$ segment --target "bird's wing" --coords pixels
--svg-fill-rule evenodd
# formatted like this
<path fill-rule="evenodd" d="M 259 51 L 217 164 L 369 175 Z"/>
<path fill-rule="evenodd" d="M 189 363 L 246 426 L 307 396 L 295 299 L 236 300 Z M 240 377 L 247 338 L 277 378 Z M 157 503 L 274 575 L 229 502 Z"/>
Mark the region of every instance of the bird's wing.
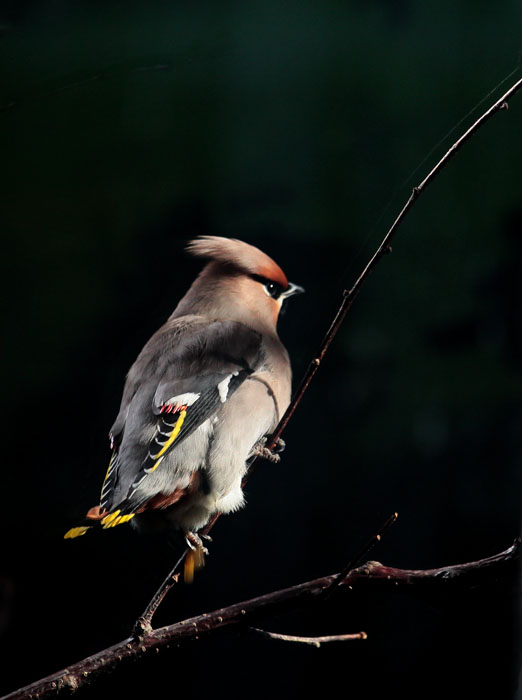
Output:
<path fill-rule="evenodd" d="M 160 377 L 143 377 L 144 385 L 153 381 L 153 395 L 148 414 L 142 417 L 144 424 L 153 425 L 154 431 L 144 459 L 133 466 L 124 465 L 137 470 L 125 496 L 117 506 L 118 514 L 114 521 L 109 520 L 107 524 L 119 524 L 121 518 L 137 510 L 142 504 L 137 496 L 136 491 L 145 478 L 158 468 L 166 456 L 203 423 L 214 415 L 222 404 L 226 402 L 261 362 L 261 335 L 243 324 L 230 321 L 216 321 L 209 323 L 201 324 L 190 331 L 179 334 L 175 342 L 166 340 L 166 364 Z M 113 494 L 121 464 L 120 456 L 116 446 L 102 489 L 101 508 L 103 513 L 112 504 Z M 136 424 L 136 416 L 132 416 L 133 406 L 131 401 L 127 419 Z M 123 424 L 120 431 L 124 436 L 125 428 Z"/>

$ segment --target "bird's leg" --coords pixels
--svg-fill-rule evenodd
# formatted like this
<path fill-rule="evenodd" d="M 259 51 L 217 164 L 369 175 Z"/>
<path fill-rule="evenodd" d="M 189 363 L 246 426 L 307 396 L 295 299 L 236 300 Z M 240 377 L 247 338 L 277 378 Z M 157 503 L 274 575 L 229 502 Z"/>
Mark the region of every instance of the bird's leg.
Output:
<path fill-rule="evenodd" d="M 282 452 L 285 448 L 286 444 L 281 438 L 278 438 L 276 444 L 272 450 L 266 447 L 267 438 L 263 437 L 257 442 L 252 451 L 252 456 L 263 458 L 275 464 L 279 463 L 281 458 L 278 453 Z"/>

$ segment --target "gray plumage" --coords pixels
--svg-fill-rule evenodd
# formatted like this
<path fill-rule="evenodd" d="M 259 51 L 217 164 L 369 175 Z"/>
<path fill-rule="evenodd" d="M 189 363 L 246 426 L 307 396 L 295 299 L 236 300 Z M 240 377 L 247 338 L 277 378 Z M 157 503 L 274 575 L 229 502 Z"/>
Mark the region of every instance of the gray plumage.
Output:
<path fill-rule="evenodd" d="M 210 260 L 164 325 L 148 341 L 128 373 L 119 413 L 111 430 L 114 453 L 102 490 L 100 505 L 89 511 L 84 527 L 74 528 L 65 536 L 76 537 L 97 521 L 107 528 L 133 518 L 155 528 L 180 529 L 186 532 L 196 531 L 203 527 L 215 512 L 227 513 L 242 507 L 244 500 L 241 485 L 252 450 L 263 437 L 273 432 L 290 401 L 291 371 L 288 355 L 277 334 L 276 323 L 283 299 L 303 289 L 289 283 L 280 267 L 261 250 L 240 241 L 216 237 L 202 237 L 188 244 L 190 253 Z"/>

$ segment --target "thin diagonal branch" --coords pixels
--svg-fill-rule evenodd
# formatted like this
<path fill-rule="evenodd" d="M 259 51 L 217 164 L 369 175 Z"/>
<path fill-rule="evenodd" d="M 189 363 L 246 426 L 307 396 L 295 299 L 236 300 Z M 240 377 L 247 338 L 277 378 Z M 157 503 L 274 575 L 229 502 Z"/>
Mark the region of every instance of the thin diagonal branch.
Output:
<path fill-rule="evenodd" d="M 339 575 L 333 574 L 194 617 L 174 624 L 153 630 L 139 639 L 131 637 L 120 642 L 34 683 L 4 696 L 1 700 L 26 700 L 37 697 L 41 700 L 69 693 L 99 678 L 101 674 L 113 670 L 127 660 L 135 659 L 158 652 L 172 645 L 182 646 L 204 635 L 209 636 L 228 628 L 243 628 L 253 626 L 272 615 L 310 607 Z M 470 563 L 425 570 L 406 570 L 384 566 L 378 562 L 370 562 L 348 573 L 337 588 L 336 595 L 348 595 L 351 590 L 375 587 L 388 590 L 403 589 L 423 590 L 431 594 L 435 591 L 474 587 L 517 572 L 520 543 L 518 539 L 511 547 L 496 555 Z"/>
<path fill-rule="evenodd" d="M 347 315 L 360 291 L 363 284 L 382 257 L 391 251 L 390 244 L 398 229 L 415 202 L 426 188 L 446 166 L 465 142 L 466 142 L 498 111 L 507 109 L 509 100 L 522 88 L 522 78 L 513 85 L 458 138 L 418 186 L 414 187 L 410 196 L 375 252 L 355 282 L 351 289 L 344 291 L 342 301 L 318 349 L 294 395 L 290 404 L 275 430 L 265 445 L 270 449 L 274 449 L 278 441 L 293 415 Z M 140 630 L 143 624 L 150 626 L 154 613 L 172 585 L 170 584 L 187 553 L 186 549 L 152 599 L 159 602 L 154 606 L 149 605 L 136 623 L 135 629 Z M 219 513 L 212 517 L 202 533 L 207 534 L 211 531 L 219 517 Z M 251 464 L 247 476 L 252 473 L 252 468 L 257 459 L 256 457 Z"/>
<path fill-rule="evenodd" d="M 143 613 L 136 622 L 133 631 L 133 636 L 139 637 L 152 631 L 151 620 L 159 606 L 171 588 L 178 582 L 180 574 L 176 572 L 186 555 L 185 551 L 178 560 L 172 570 L 151 599 Z"/>
<path fill-rule="evenodd" d="M 267 447 L 273 448 L 286 427 L 319 367 L 331 343 L 335 337 L 352 305 L 359 293 L 362 286 L 372 271 L 383 256 L 391 251 L 390 244 L 398 229 L 415 202 L 426 188 L 446 166 L 465 142 L 466 142 L 497 112 L 507 108 L 509 100 L 522 88 L 522 78 L 513 85 L 459 137 L 418 186 L 414 187 L 410 196 L 383 239 L 381 243 L 359 276 L 350 290 L 345 290 L 342 302 L 314 358 L 310 364 L 288 408 L 276 429 L 267 442 Z"/>
<path fill-rule="evenodd" d="M 379 530 L 365 545 L 356 556 L 352 559 L 332 582 L 332 583 L 324 592 L 324 598 L 332 594 L 336 587 L 338 587 L 351 570 L 355 569 L 366 556 L 381 539 L 383 534 L 385 534 L 392 525 L 397 521 L 398 513 L 396 512 L 389 517 Z"/>

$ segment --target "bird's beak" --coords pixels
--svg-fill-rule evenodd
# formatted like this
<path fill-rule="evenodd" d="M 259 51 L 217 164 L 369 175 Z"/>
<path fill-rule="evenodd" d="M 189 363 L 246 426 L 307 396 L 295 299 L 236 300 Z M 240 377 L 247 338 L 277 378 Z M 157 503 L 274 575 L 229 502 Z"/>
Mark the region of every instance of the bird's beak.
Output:
<path fill-rule="evenodd" d="M 300 294 L 305 292 L 304 288 L 298 285 L 289 282 L 288 288 L 279 296 L 282 300 L 286 299 L 296 294 Z"/>

